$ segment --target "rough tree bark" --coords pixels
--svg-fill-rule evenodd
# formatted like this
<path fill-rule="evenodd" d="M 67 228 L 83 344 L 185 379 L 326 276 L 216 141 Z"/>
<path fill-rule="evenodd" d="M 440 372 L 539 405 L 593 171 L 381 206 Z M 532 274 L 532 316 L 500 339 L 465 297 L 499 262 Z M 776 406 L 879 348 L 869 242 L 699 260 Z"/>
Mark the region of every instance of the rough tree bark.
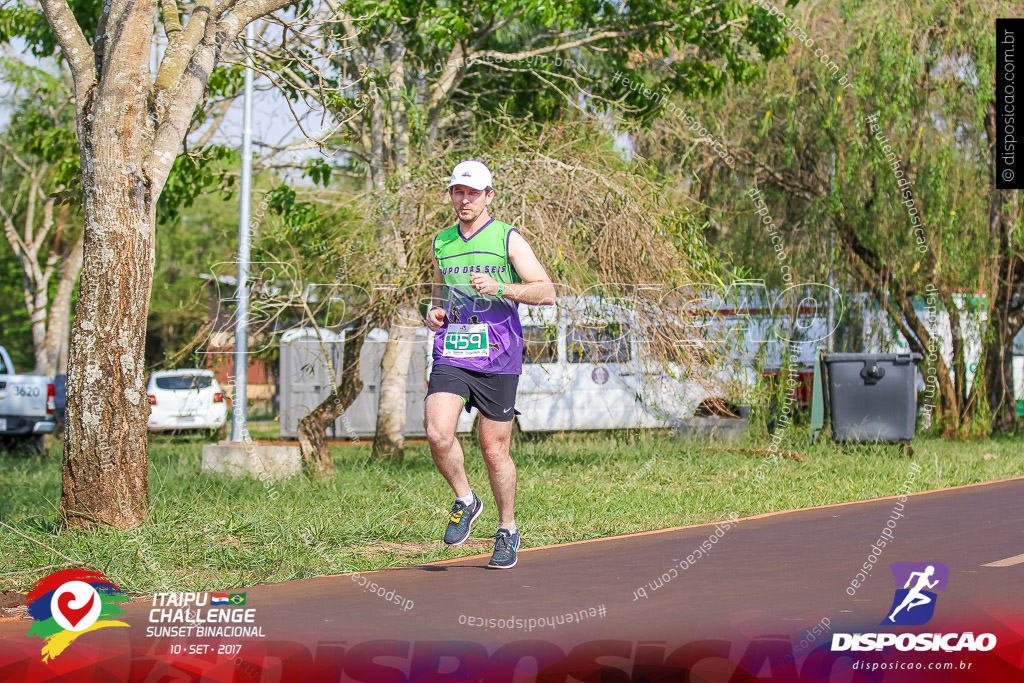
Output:
<path fill-rule="evenodd" d="M 58 283 L 50 307 L 48 318 L 44 348 L 44 359 L 43 374 L 50 376 L 62 372 L 66 367 L 66 355 L 68 338 L 70 330 L 71 300 L 83 260 L 84 232 L 81 232 L 69 252 L 63 259 Z M 37 356 L 37 366 L 39 361 Z"/>
<path fill-rule="evenodd" d="M 101 522 L 124 528 L 142 523 L 148 514 L 148 463 L 146 451 L 148 400 L 143 386 L 145 329 L 153 273 L 155 205 L 152 183 L 145 173 L 143 151 L 151 146 L 155 129 L 149 114 L 149 70 L 146 64 L 151 51 L 153 2 L 131 5 L 122 1 L 108 5 L 100 23 L 100 33 L 110 37 L 96 42 L 96 59 L 103 73 L 118 74 L 119 78 L 102 78 L 85 92 L 75 92 L 81 104 L 77 122 L 83 178 L 85 229 L 82 276 L 70 350 L 66 433 L 60 514 L 70 528 Z"/>
<path fill-rule="evenodd" d="M 174 0 L 162 1 L 162 22 L 169 43 L 153 79 L 150 69 L 156 0 L 112 0 L 103 4 L 94 45 L 89 44 L 66 0 L 41 0 L 43 11 L 65 58 L 73 79 L 83 192 L 84 230 L 82 274 L 71 342 L 65 444 L 62 474 L 61 520 L 71 529 L 100 523 L 126 529 L 146 520 L 148 504 L 147 420 L 149 407 L 144 384 L 144 339 L 153 274 L 155 207 L 222 49 L 252 20 L 289 4 L 286 0 L 251 0 L 213 4 L 200 0 L 183 27 Z"/>
<path fill-rule="evenodd" d="M 395 462 L 401 462 L 404 457 L 404 430 L 406 422 L 406 385 L 409 366 L 414 349 L 414 338 L 417 327 L 422 325 L 422 321 L 411 306 L 402 305 L 395 315 L 381 363 L 381 372 L 376 429 L 372 455 Z"/>

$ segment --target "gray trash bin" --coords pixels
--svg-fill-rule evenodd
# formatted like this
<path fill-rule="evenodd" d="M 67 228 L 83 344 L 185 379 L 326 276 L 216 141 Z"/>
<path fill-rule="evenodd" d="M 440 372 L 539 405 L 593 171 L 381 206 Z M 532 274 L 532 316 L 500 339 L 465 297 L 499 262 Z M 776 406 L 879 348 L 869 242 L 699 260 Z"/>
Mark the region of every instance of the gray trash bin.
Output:
<path fill-rule="evenodd" d="M 896 442 L 913 440 L 915 432 L 917 408 L 916 401 L 916 365 L 922 359 L 919 354 L 836 353 L 823 355 L 828 381 L 828 398 L 834 442 Z"/>

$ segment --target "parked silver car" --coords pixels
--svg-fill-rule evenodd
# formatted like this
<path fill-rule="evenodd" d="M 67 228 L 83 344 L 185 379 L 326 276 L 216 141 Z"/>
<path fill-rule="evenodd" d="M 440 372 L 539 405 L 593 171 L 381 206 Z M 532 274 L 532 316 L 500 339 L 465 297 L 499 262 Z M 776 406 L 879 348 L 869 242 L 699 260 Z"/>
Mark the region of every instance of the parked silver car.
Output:
<path fill-rule="evenodd" d="M 12 361 L 5 348 L 0 345 L 0 449 L 7 446 L 33 454 L 42 454 L 44 450 L 43 435 L 54 431 L 55 387 L 53 378 L 39 375 L 16 374 Z"/>

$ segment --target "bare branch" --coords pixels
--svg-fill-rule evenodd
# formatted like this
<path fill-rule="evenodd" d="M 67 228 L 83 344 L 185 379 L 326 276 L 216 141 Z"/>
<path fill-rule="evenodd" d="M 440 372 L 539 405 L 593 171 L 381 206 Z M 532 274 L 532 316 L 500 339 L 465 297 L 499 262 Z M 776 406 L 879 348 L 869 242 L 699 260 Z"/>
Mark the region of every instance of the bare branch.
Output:
<path fill-rule="evenodd" d="M 3 220 L 5 234 L 13 249 L 17 252 L 19 259 L 23 259 L 23 256 L 28 250 L 25 244 L 22 240 L 15 227 L 11 216 L 4 207 L 0 204 L 0 216 Z"/>
<path fill-rule="evenodd" d="M 452 91 L 458 86 L 468 68 L 468 64 L 464 50 L 464 45 L 457 40 L 448 56 L 443 70 L 431 90 L 426 109 L 427 113 L 426 119 L 427 123 L 428 140 L 432 140 L 436 136 L 437 126 L 443 110 L 443 106 L 450 96 Z"/>
<path fill-rule="evenodd" d="M 200 42 L 206 34 L 212 11 L 208 2 L 200 2 L 194 9 L 184 29 L 175 31 L 173 36 L 168 34 L 169 42 L 160 65 L 154 82 L 159 109 L 166 107 L 163 93 L 179 85 L 183 74 L 194 57 Z"/>
<path fill-rule="evenodd" d="M 67 560 L 70 564 L 82 565 L 87 563 L 75 560 L 44 544 L 26 535 L 14 528 L 0 521 L 0 525 L 6 528 L 25 539 L 40 546 L 49 551 Z"/>
<path fill-rule="evenodd" d="M 177 36 L 183 29 L 180 23 L 177 0 L 162 0 L 162 22 L 165 34 L 168 38 L 169 44 L 173 42 Z"/>
<path fill-rule="evenodd" d="M 562 43 L 557 43 L 539 48 L 509 53 L 496 50 L 486 50 L 477 52 L 472 56 L 477 60 L 492 60 L 517 61 L 526 60 L 540 56 L 573 49 L 589 45 L 602 40 L 621 39 L 645 33 L 658 28 L 669 28 L 673 26 L 671 22 L 660 21 L 651 23 L 626 31 L 609 30 L 595 33 Z"/>
<path fill-rule="evenodd" d="M 27 162 L 22 159 L 5 140 L 0 139 L 0 146 L 10 157 L 26 174 L 32 176 L 34 172 Z"/>
<path fill-rule="evenodd" d="M 80 111 L 85 99 L 85 93 L 94 84 L 96 76 L 95 67 L 96 56 L 84 35 L 66 0 L 40 0 L 44 14 L 59 44 L 70 67 L 74 83 L 76 106 Z"/>
<path fill-rule="evenodd" d="M 214 116 L 209 125 L 194 145 L 198 147 L 205 147 L 219 130 L 235 100 L 240 96 L 236 95 L 229 98 L 226 98 L 214 104 L 212 108 Z"/>
<path fill-rule="evenodd" d="M 339 8 L 334 0 L 326 0 L 331 8 L 340 18 L 345 31 L 345 42 L 349 44 L 351 52 L 351 56 L 362 76 L 369 69 L 368 56 L 364 54 L 358 40 L 359 33 L 355 25 L 354 18 L 348 12 L 343 9 Z"/>
<path fill-rule="evenodd" d="M 332 129 L 318 136 L 308 132 L 302 124 L 300 115 L 295 110 L 289 97 L 288 86 L 295 90 L 310 97 L 316 102 L 321 101 L 329 91 L 324 88 L 322 83 L 318 86 L 311 85 L 300 75 L 290 68 L 278 66 L 276 71 L 264 67 L 258 64 L 247 64 L 230 60 L 225 60 L 225 64 L 232 64 L 245 65 L 268 80 L 272 86 L 285 95 L 284 100 L 289 109 L 296 124 L 304 136 L 314 143 L 317 147 L 324 145 L 330 137 L 334 135 L 343 127 L 350 127 L 350 122 L 359 114 L 355 113 L 335 122 Z M 312 111 L 319 111 L 314 104 L 307 102 Z M 348 84 L 342 89 L 349 88 L 353 84 Z M 270 54 L 261 51 L 260 54 Z"/>
<path fill-rule="evenodd" d="M 224 13 L 218 23 L 218 33 L 223 33 L 224 37 L 223 44 L 234 41 L 248 23 L 296 3 L 297 0 L 248 0 L 236 2 L 231 9 Z"/>
<path fill-rule="evenodd" d="M 152 149 L 146 163 L 154 194 L 160 194 L 174 159 L 188 131 L 196 108 L 206 90 L 209 79 L 220 58 L 220 47 L 235 41 L 245 26 L 252 20 L 292 4 L 296 0 L 248 0 L 233 5 L 217 17 L 207 16 L 201 23 L 202 29 L 201 38 L 195 36 L 199 31 L 199 23 L 193 33 L 192 24 L 201 8 L 197 8 L 179 39 L 176 51 L 172 55 L 170 46 L 157 75 L 157 96 L 158 124 Z M 210 14 L 208 7 L 202 14 Z"/>

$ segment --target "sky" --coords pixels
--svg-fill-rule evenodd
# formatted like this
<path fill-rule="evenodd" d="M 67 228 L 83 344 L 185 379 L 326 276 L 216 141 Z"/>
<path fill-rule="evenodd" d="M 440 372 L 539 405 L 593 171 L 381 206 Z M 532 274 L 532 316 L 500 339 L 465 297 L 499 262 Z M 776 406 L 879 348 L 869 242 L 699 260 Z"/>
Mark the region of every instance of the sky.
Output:
<path fill-rule="evenodd" d="M 283 96 L 264 78 L 257 75 L 255 81 L 253 132 L 254 147 L 259 151 L 258 142 L 281 146 L 305 140 Z M 240 148 L 242 139 L 243 115 L 243 103 L 240 97 L 233 105 L 219 131 L 213 138 L 212 142 Z M 29 64 L 53 73 L 57 71 L 56 61 L 52 59 L 40 59 L 32 56 L 22 39 L 15 39 L 5 49 L 5 57 L 21 59 Z M 5 128 L 10 121 L 12 84 L 0 80 L 0 128 Z M 305 128 L 313 135 L 322 132 L 319 113 L 311 111 L 300 103 L 295 106 Z M 320 155 L 315 149 L 293 152 L 291 158 L 303 160 Z M 163 48 L 160 44 L 154 43 L 151 68 L 154 72 Z M 199 138 L 200 130 L 191 139 Z"/>

